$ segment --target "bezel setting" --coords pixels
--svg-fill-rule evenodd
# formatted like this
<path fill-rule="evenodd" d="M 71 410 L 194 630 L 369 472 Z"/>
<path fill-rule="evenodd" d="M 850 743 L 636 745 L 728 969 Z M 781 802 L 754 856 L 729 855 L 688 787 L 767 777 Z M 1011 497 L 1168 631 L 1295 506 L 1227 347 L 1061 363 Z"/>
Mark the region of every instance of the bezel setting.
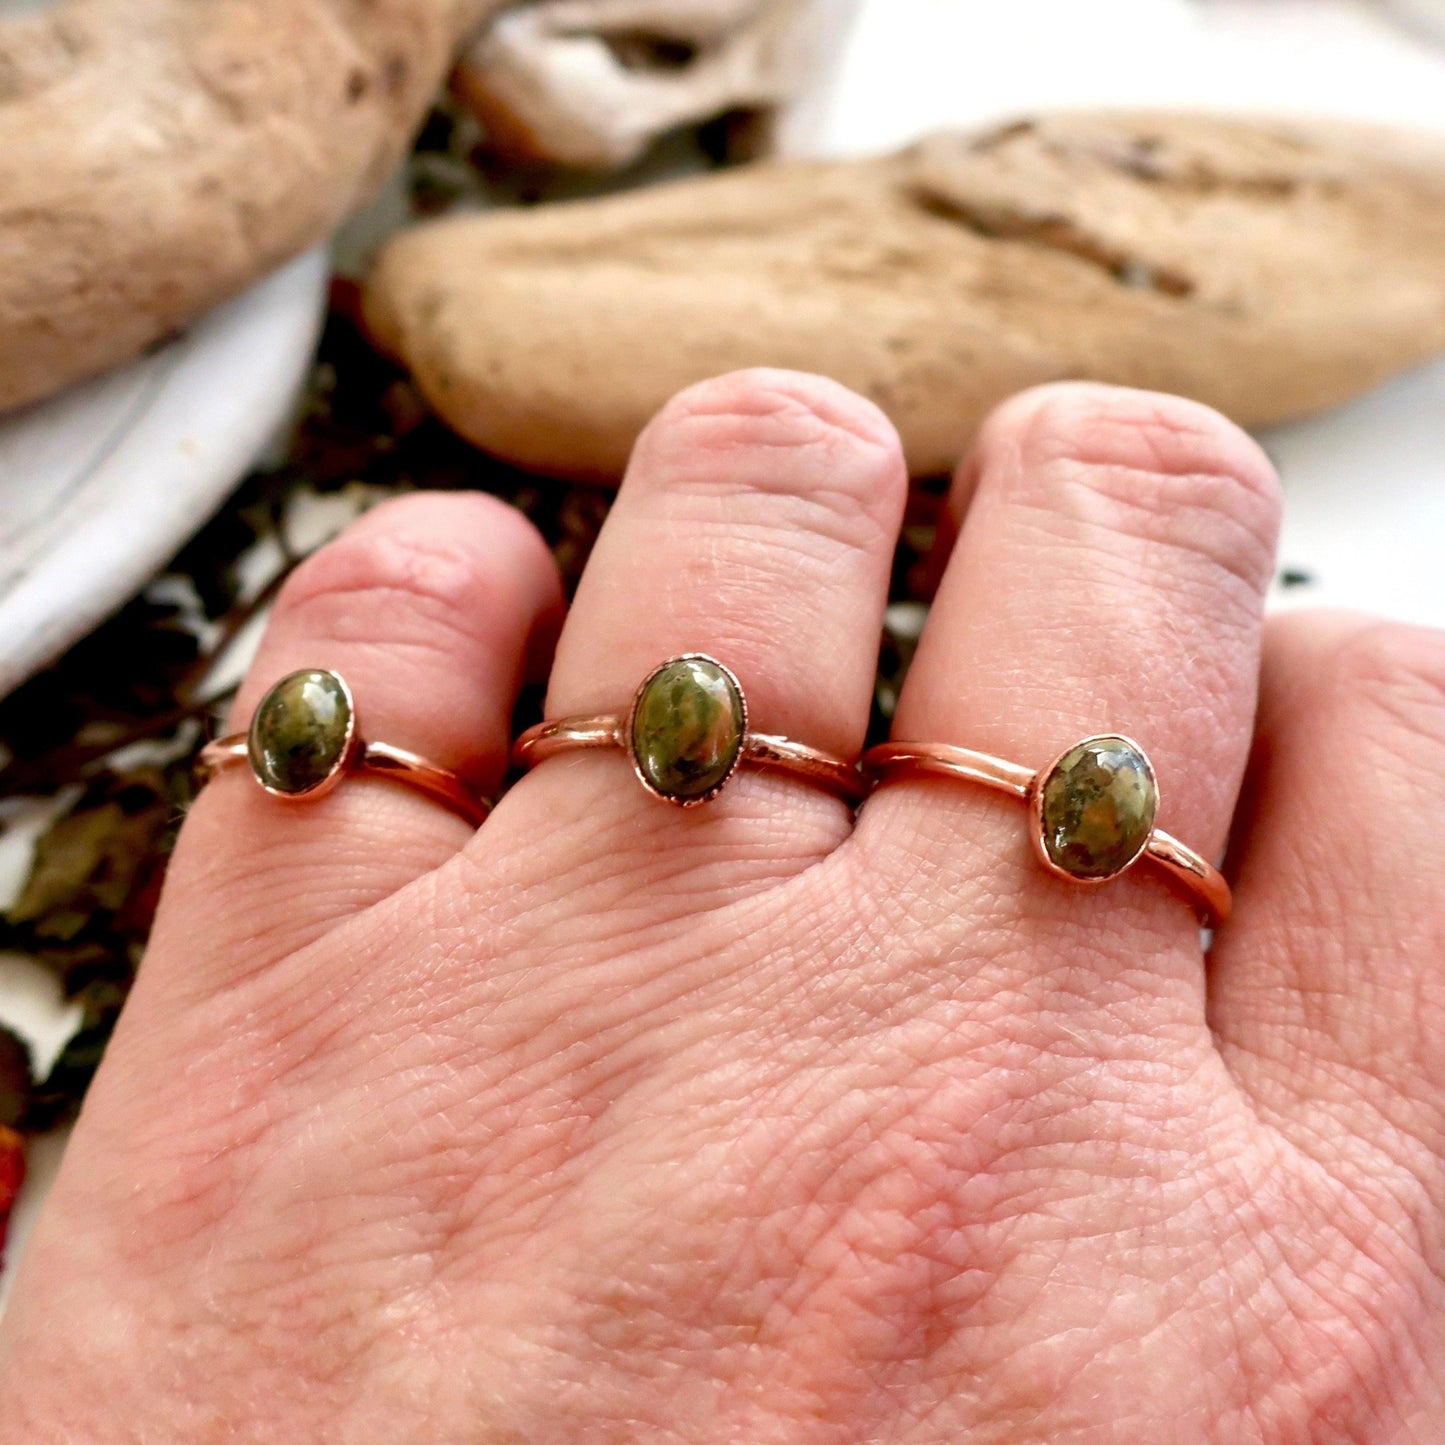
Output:
<path fill-rule="evenodd" d="M 619 740 L 627 755 L 635 775 L 649 794 L 674 806 L 686 809 L 700 806 L 713 800 L 723 792 L 741 765 L 749 732 L 749 715 L 746 695 L 736 674 L 720 660 L 706 653 L 692 652 L 670 657 L 651 670 L 636 689 L 624 721 Z M 707 792 L 695 796 L 681 797 L 659 789 L 646 773 L 638 756 L 635 739 L 635 728 L 638 712 L 650 685 L 666 670 L 683 662 L 699 662 L 715 668 L 722 674 L 737 699 L 740 725 L 737 744 L 726 772 Z"/>
<path fill-rule="evenodd" d="M 246 734 L 247 759 L 254 781 L 267 795 L 289 802 L 315 801 L 332 792 L 353 768 L 365 750 L 359 729 L 356 704 L 349 685 L 339 673 L 325 668 L 302 668 L 287 674 L 271 686 L 256 707 Z M 347 728 L 342 746 L 326 774 L 315 783 L 305 789 L 290 791 L 278 788 L 267 781 L 258 760 L 259 741 L 257 731 L 266 706 L 280 689 L 300 677 L 318 675 L 329 677 L 337 685 L 347 707 Z"/>
<path fill-rule="evenodd" d="M 1086 887 L 1100 886 L 1114 881 L 1132 869 L 1148 851 L 1150 840 L 1154 835 L 1161 799 L 1156 771 L 1146 751 L 1132 738 L 1120 733 L 1101 733 L 1082 738 L 1066 747 L 1046 766 L 1035 773 L 1029 785 L 1026 800 L 1029 808 L 1031 843 L 1035 856 L 1052 875 Z M 1153 804 L 1149 828 L 1145 831 L 1133 853 L 1122 865 L 1105 874 L 1081 875 L 1061 866 L 1050 853 L 1043 812 L 1045 790 L 1048 783 L 1070 754 L 1090 744 L 1123 744 L 1140 759 L 1152 794 Z"/>

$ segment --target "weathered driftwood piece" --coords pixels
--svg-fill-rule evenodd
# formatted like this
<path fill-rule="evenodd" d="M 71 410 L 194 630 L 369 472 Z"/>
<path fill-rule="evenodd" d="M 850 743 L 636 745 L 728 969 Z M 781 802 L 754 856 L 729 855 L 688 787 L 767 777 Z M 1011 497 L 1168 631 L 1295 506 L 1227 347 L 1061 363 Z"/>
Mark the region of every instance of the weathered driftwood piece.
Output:
<path fill-rule="evenodd" d="M 408 365 L 437 412 L 476 444 L 531 469 L 578 477 L 618 477 L 640 427 L 668 396 L 691 381 L 743 365 L 772 364 L 828 373 L 878 401 L 898 423 L 915 474 L 949 467 L 990 405 L 1023 385 L 1086 376 L 1192 395 L 1253 426 L 1324 409 L 1445 348 L 1445 147 L 1437 140 L 1353 126 L 1167 115 L 1060 115 L 976 135 L 939 135 L 894 157 L 850 163 L 769 164 L 608 200 L 452 219 L 401 234 L 382 255 L 365 295 L 368 319 L 379 342 Z"/>
<path fill-rule="evenodd" d="M 733 110 L 769 109 L 792 95 L 808 74 L 822 26 L 837 8 L 835 0 L 541 0 L 502 13 L 463 54 L 452 81 L 457 95 L 484 123 L 492 146 L 508 154 L 595 169 L 619 168 L 640 156 L 651 141 L 667 131 Z"/>
<path fill-rule="evenodd" d="M 502 0 L 377 0 L 343 6 L 323 0 L 75 0 L 59 9 L 0 23 L 0 409 L 16 406 L 128 358 L 330 232 L 396 165 L 461 42 Z"/>

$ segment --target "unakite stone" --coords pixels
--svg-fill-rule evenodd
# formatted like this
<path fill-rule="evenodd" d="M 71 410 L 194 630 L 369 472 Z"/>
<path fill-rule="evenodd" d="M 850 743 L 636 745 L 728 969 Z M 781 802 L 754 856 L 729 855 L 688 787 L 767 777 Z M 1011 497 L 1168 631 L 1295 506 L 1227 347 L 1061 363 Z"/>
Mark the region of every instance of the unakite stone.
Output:
<path fill-rule="evenodd" d="M 248 737 L 249 758 L 255 774 L 266 787 L 285 794 L 302 794 L 313 790 L 328 778 L 344 758 L 350 733 L 351 711 L 345 687 L 335 673 L 319 670 L 305 670 L 288 675 L 273 686 L 255 712 Z"/>
<path fill-rule="evenodd" d="M 722 785 L 735 766 L 741 752 L 746 722 L 745 705 L 736 683 L 719 664 L 703 658 L 682 658 L 663 665 L 644 683 L 635 705 L 631 740 L 634 759 L 647 784 L 666 798 L 682 803 L 702 799 Z"/>
<path fill-rule="evenodd" d="M 1157 814 L 1157 789 L 1150 765 L 1138 748 L 1119 736 L 1089 739 L 1065 753 L 1041 785 L 1041 818 L 1045 851 L 1054 865 L 1079 879 L 1109 879 L 1127 868 L 1146 847 Z"/>

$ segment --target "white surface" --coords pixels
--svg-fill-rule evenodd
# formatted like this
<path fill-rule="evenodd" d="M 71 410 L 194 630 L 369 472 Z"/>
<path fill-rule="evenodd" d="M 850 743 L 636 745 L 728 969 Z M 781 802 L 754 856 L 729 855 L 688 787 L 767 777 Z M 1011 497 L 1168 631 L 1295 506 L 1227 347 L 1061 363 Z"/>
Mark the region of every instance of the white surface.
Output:
<path fill-rule="evenodd" d="M 275 435 L 295 403 L 315 345 L 327 291 L 328 259 L 321 249 L 301 258 L 202 320 L 177 340 L 115 372 L 0 422 L 0 696 L 57 655 L 134 593 L 209 516 Z"/>
<path fill-rule="evenodd" d="M 1205 106 L 1235 110 L 1328 114 L 1445 128 L 1445 53 L 1377 4 L 1337 0 L 1011 0 L 866 0 L 829 85 L 796 111 L 783 132 L 788 148 L 824 154 L 851 154 L 894 146 L 934 127 L 986 123 L 1032 109 L 1084 106 Z"/>
<path fill-rule="evenodd" d="M 863 0 L 859 24 L 839 54 L 831 81 L 792 115 L 783 133 L 786 147 L 798 153 L 839 154 L 888 148 L 934 126 L 984 123 L 1029 108 L 1083 104 L 1204 104 L 1243 109 L 1341 114 L 1445 127 L 1445 56 L 1371 8 L 1323 0 L 1010 0 Z M 1445 407 L 1445 363 L 1401 379 L 1372 396 L 1315 421 L 1277 430 L 1264 438 L 1286 479 L 1287 515 L 1281 563 L 1314 577 L 1312 585 L 1276 592 L 1277 605 L 1324 602 L 1445 625 Z M 54 1048 L 66 1030 L 46 980 L 0 959 L 0 1015 Z M 16 1219 L 21 1239 L 61 1153 L 53 1139 L 34 1152 L 34 1179 Z M 10 868 L 24 867 L 24 843 L 11 866 L 0 857 L 0 895 Z"/>
<path fill-rule="evenodd" d="M 1438 363 L 1400 379 L 1349 406 L 1310 421 L 1269 431 L 1260 437 L 1279 468 L 1285 485 L 1285 523 L 1281 547 L 1281 567 L 1309 574 L 1308 585 L 1290 587 L 1278 580 L 1270 600 L 1275 607 L 1316 606 L 1344 607 L 1445 628 L 1445 382 L 1445 363 Z"/>
<path fill-rule="evenodd" d="M 1422 34 L 1445 45 L 1445 0 L 1387 0 L 1398 15 Z"/>

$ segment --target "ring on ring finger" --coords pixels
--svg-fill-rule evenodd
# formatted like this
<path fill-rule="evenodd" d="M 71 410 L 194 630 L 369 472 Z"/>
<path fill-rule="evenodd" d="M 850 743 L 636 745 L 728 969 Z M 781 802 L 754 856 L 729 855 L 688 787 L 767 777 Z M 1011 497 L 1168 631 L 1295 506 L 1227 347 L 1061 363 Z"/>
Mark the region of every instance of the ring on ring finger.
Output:
<path fill-rule="evenodd" d="M 1096 885 L 1116 880 L 1146 856 L 1189 894 L 1210 924 L 1224 923 L 1231 910 L 1231 889 L 1221 874 L 1201 856 L 1155 825 L 1160 796 L 1155 770 L 1143 748 L 1125 736 L 1109 734 L 1089 737 L 1065 750 L 1046 767 L 1036 772 L 997 757 L 946 744 L 891 742 L 878 745 L 863 755 L 862 770 L 876 787 L 891 779 L 924 774 L 978 783 L 1027 802 L 1031 815 L 1031 839 L 1036 857 L 1051 874 L 1079 884 Z"/>

